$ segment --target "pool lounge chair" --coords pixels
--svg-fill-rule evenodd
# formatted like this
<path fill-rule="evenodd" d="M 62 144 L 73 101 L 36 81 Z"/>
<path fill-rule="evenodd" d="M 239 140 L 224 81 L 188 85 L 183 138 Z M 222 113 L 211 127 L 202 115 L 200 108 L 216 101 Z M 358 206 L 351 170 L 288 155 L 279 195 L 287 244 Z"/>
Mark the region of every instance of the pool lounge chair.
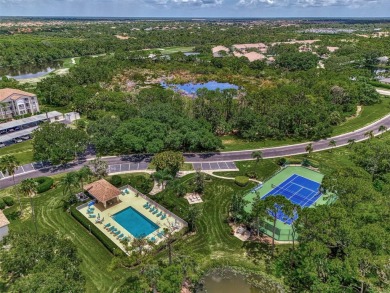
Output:
<path fill-rule="evenodd" d="M 121 239 L 123 241 L 128 241 L 129 239 L 130 238 L 126 236 Z"/>
<path fill-rule="evenodd" d="M 158 209 L 155 209 L 152 214 L 156 214 L 158 211 Z"/>
<path fill-rule="evenodd" d="M 157 235 L 159 238 L 163 238 L 165 234 L 165 232 L 164 231 L 160 231 L 162 232 L 157 233 Z"/>
<path fill-rule="evenodd" d="M 156 208 L 154 206 L 150 206 L 149 210 L 150 208 L 150 211 L 152 211 Z"/>
<path fill-rule="evenodd" d="M 112 224 L 108 223 L 104 225 L 104 228 L 107 228 L 111 226 L 111 225 Z"/>
<path fill-rule="evenodd" d="M 117 230 L 118 232 L 118 230 L 119 229 L 115 228 L 110 231 L 110 232 L 114 234 Z"/>
<path fill-rule="evenodd" d="M 164 220 L 166 218 L 166 214 L 164 214 L 161 216 L 161 220 Z"/>
<path fill-rule="evenodd" d="M 126 194 L 129 194 L 129 190 L 127 189 L 125 190 Z"/>
<path fill-rule="evenodd" d="M 121 234 L 116 238 L 119 240 L 124 237 L 124 236 L 123 232 L 122 234 Z"/>
<path fill-rule="evenodd" d="M 149 208 L 150 206 L 148 202 L 144 204 L 143 207 L 145 208 Z"/>
<path fill-rule="evenodd" d="M 117 231 L 112 234 L 116 236 L 118 235 L 122 232 L 119 230 L 117 230 Z"/>
<path fill-rule="evenodd" d="M 161 210 L 160 213 L 155 216 L 160 217 L 163 213 Z"/>
<path fill-rule="evenodd" d="M 155 237 L 151 237 L 149 240 L 154 243 L 155 241 L 156 243 L 156 238 Z"/>
<path fill-rule="evenodd" d="M 116 230 L 115 226 L 111 226 L 111 227 L 107 229 L 109 232 L 112 232 L 115 228 Z"/>
<path fill-rule="evenodd" d="M 95 218 L 97 216 L 93 214 L 91 214 L 90 213 L 89 218 Z"/>

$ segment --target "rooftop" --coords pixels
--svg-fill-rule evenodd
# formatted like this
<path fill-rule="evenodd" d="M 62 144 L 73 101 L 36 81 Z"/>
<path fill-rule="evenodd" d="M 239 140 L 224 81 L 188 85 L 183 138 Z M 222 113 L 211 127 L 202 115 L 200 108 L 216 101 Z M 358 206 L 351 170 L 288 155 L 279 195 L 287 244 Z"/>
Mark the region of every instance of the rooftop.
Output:
<path fill-rule="evenodd" d="M 9 97 L 11 97 L 11 99 L 17 99 L 24 96 L 33 97 L 37 96 L 35 94 L 26 92 L 21 90 L 8 88 L 3 88 L 5 89 L 0 89 L 0 101 L 2 101 L 8 98 Z"/>
<path fill-rule="evenodd" d="M 36 115 L 30 117 L 19 119 L 4 123 L 0 124 L 0 131 L 16 127 L 35 122 L 42 121 L 59 116 L 62 116 L 63 114 L 57 111 L 53 111 L 42 114 Z"/>
<path fill-rule="evenodd" d="M 118 197 L 121 193 L 121 191 L 110 183 L 104 179 L 100 179 L 100 180 L 94 182 L 86 185 L 84 186 L 84 190 L 86 191 L 92 196 L 100 202 L 106 202 L 110 200 Z"/>
<path fill-rule="evenodd" d="M 4 227 L 10 224 L 10 223 L 4 214 L 2 210 L 0 210 L 0 228 Z"/>

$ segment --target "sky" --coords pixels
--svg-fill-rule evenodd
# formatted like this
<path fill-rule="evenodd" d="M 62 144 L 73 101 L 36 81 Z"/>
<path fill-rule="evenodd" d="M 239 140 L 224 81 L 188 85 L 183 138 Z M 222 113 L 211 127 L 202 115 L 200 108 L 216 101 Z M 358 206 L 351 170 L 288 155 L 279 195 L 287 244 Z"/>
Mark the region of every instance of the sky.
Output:
<path fill-rule="evenodd" d="M 230 17 L 344 17 L 390 17 L 390 0 L 0 0 L 0 16 L 45 16 L 112 17 Z"/>

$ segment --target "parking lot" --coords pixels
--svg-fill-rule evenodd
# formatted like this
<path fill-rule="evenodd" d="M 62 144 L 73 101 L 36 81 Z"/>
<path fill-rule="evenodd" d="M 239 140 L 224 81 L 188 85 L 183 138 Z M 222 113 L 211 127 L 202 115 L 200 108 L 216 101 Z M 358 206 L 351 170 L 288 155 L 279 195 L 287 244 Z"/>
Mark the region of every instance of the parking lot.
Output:
<path fill-rule="evenodd" d="M 140 171 L 145 170 L 147 169 L 148 163 L 146 162 L 142 162 L 136 163 L 133 162 L 129 163 L 117 164 L 109 165 L 108 172 L 109 174 L 114 173 L 131 171 L 140 170 Z"/>
<path fill-rule="evenodd" d="M 194 170 L 205 170 L 203 171 L 212 170 L 238 170 L 234 162 L 211 162 L 209 163 L 193 163 L 193 166 Z"/>
<path fill-rule="evenodd" d="M 15 175 L 17 175 L 30 172 L 36 170 L 42 169 L 51 166 L 49 163 L 43 163 L 37 162 L 39 163 L 34 163 L 28 164 L 21 166 L 15 171 Z M 3 174 L 1 171 L 0 174 L 0 179 L 7 177 L 8 177 L 8 174 Z"/>

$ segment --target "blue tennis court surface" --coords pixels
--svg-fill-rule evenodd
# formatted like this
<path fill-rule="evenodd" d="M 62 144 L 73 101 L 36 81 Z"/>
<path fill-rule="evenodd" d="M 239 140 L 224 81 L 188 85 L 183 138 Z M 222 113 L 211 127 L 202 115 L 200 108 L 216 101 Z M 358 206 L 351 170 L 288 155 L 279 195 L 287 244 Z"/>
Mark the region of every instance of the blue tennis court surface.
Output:
<path fill-rule="evenodd" d="M 320 186 L 320 183 L 313 181 L 301 176 L 294 174 L 286 180 L 277 186 L 275 186 L 272 190 L 262 197 L 262 199 L 272 195 L 282 195 L 288 199 L 294 204 L 301 206 L 302 208 L 309 207 L 315 203 L 322 195 L 319 190 Z M 285 215 L 279 210 L 277 217 L 277 219 L 285 223 L 290 225 L 293 220 Z"/>

